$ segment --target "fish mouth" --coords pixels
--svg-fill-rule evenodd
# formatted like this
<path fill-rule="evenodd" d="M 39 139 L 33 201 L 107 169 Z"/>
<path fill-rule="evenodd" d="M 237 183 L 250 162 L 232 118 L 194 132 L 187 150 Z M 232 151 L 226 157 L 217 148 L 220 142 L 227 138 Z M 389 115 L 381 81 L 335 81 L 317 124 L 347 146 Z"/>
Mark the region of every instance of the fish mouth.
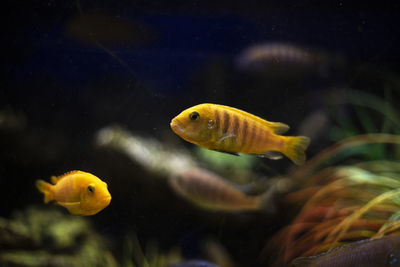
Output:
<path fill-rule="evenodd" d="M 179 134 L 183 133 L 183 129 L 180 122 L 175 118 L 171 121 L 170 125 L 171 129 L 177 134 Z"/>
<path fill-rule="evenodd" d="M 107 206 L 111 201 L 111 196 L 107 197 L 104 199 L 105 203 L 107 203 Z"/>

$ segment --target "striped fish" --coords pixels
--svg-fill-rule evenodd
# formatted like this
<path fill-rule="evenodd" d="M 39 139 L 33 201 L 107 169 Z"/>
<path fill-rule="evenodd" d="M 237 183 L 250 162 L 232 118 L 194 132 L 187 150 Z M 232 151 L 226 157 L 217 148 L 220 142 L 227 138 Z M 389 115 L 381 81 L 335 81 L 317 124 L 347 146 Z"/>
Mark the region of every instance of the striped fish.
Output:
<path fill-rule="evenodd" d="M 306 158 L 305 151 L 311 141 L 308 137 L 300 136 L 295 137 L 291 136 L 284 136 L 278 135 L 285 132 L 289 129 L 288 125 L 277 122 L 270 122 L 246 112 L 238 109 L 226 106 L 214 104 L 201 104 L 187 109 L 171 120 L 170 126 L 175 133 L 185 140 L 204 148 L 237 155 L 239 153 L 254 154 L 275 159 L 281 158 L 280 152 L 291 159 L 295 164 L 300 165 L 304 163 Z"/>
<path fill-rule="evenodd" d="M 216 174 L 203 169 L 189 169 L 177 175 L 170 178 L 169 183 L 176 193 L 198 206 L 207 209 L 225 211 L 253 211 L 262 209 L 269 210 L 272 194 L 271 196 L 270 190 L 259 196 L 247 196 L 232 184 Z"/>

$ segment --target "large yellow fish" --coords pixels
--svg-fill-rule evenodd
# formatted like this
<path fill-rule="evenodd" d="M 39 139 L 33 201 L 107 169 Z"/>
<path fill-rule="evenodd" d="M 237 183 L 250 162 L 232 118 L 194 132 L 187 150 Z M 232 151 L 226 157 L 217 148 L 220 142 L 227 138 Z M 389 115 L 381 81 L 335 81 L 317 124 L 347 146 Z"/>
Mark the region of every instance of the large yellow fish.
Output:
<path fill-rule="evenodd" d="M 44 202 L 47 203 L 51 201 L 55 201 L 58 204 L 68 209 L 70 213 L 78 215 L 92 215 L 97 213 L 110 204 L 111 196 L 107 188 L 107 184 L 99 179 L 99 178 L 89 173 L 81 171 L 72 171 L 58 177 L 53 176 L 51 178 L 53 185 L 42 180 L 37 180 L 36 185 L 40 192 L 44 193 Z"/>
<path fill-rule="evenodd" d="M 295 164 L 300 165 L 304 163 L 306 158 L 305 151 L 310 142 L 310 138 L 303 136 L 284 136 L 278 135 L 285 132 L 289 129 L 288 125 L 277 122 L 270 122 L 246 112 L 238 109 L 226 106 L 214 104 L 201 104 L 187 109 L 182 112 L 171 121 L 170 125 L 173 131 L 182 138 L 187 141 L 208 149 L 234 154 L 240 153 L 251 154 L 255 154 L 275 159 L 281 158 L 277 152 L 280 152 L 292 160 Z"/>

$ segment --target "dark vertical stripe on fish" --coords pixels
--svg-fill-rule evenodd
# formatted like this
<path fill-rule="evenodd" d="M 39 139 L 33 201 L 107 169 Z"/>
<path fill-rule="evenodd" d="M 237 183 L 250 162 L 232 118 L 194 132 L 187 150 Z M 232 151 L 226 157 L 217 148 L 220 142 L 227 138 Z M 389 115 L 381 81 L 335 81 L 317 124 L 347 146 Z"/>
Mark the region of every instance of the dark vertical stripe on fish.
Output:
<path fill-rule="evenodd" d="M 228 130 L 229 126 L 230 117 L 227 111 L 224 110 L 223 117 L 223 130 L 222 134 L 226 134 Z"/>
<path fill-rule="evenodd" d="M 240 126 L 241 128 L 240 120 L 239 116 L 237 114 L 233 114 L 232 127 L 232 132 L 234 136 L 233 140 L 235 140 L 235 144 L 234 142 L 233 146 L 235 149 L 239 148 L 240 144 L 239 135 Z"/>
<path fill-rule="evenodd" d="M 239 116 L 236 114 L 235 113 L 233 117 L 232 128 L 232 133 L 236 136 L 238 136 L 240 127 L 241 126 L 240 123 Z"/>
<path fill-rule="evenodd" d="M 246 145 L 246 138 L 248 134 L 248 122 L 246 118 L 243 118 L 243 124 L 241 128 L 241 129 L 240 137 L 238 137 L 239 147 L 240 152 Z"/>

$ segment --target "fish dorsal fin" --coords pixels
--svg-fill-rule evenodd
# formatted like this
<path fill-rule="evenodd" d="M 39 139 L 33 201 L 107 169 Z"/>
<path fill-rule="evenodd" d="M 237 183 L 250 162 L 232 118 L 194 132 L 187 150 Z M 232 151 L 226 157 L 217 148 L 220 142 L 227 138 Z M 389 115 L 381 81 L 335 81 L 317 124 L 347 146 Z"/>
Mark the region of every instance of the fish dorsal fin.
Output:
<path fill-rule="evenodd" d="M 256 121 L 265 125 L 271 129 L 274 133 L 278 134 L 282 134 L 288 131 L 290 127 L 286 124 L 278 122 L 271 122 L 261 118 L 252 114 L 239 109 L 223 105 L 213 104 L 209 104 L 221 107 L 232 111 L 251 118 Z"/>
<path fill-rule="evenodd" d="M 58 204 L 64 207 L 68 208 L 75 207 L 80 205 L 80 202 L 78 201 L 76 202 L 58 202 Z"/>
<path fill-rule="evenodd" d="M 53 185 L 57 184 L 57 182 L 61 179 L 62 179 L 63 176 L 58 177 L 56 176 L 51 176 L 51 182 Z"/>
<path fill-rule="evenodd" d="M 52 184 L 56 184 L 61 180 L 66 177 L 73 174 L 81 173 L 81 171 L 74 170 L 74 171 L 67 172 L 62 175 L 58 176 L 51 176 L 51 180 Z"/>
<path fill-rule="evenodd" d="M 290 127 L 286 124 L 278 122 L 266 122 L 268 123 L 268 127 L 270 127 L 274 133 L 278 134 L 282 134 L 288 131 Z"/>

